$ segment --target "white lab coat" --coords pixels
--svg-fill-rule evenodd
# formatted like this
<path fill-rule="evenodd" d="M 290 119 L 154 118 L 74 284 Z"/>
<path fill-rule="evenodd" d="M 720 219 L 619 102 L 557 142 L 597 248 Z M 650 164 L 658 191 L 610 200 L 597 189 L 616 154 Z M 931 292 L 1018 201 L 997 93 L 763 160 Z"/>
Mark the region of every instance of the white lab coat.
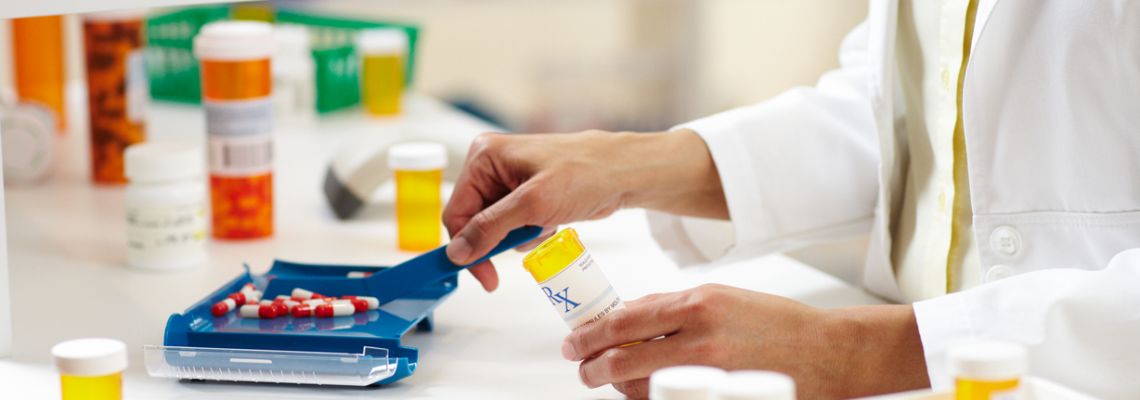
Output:
<path fill-rule="evenodd" d="M 1116 0 L 1092 1 L 981 0 L 977 14 L 972 53 L 964 76 L 963 111 L 975 237 L 986 282 L 982 286 L 914 304 L 930 377 L 936 388 L 950 384 L 945 357 L 947 348 L 960 340 L 1001 339 L 1024 343 L 1030 350 L 1030 373 L 1106 398 L 1140 398 L 1140 1 Z M 825 74 L 815 87 L 794 89 L 763 103 L 732 110 L 683 125 L 704 137 L 721 177 L 733 227 L 728 235 L 715 235 L 709 221 L 650 213 L 650 226 L 663 248 L 682 264 L 752 256 L 870 231 L 871 241 L 861 281 L 867 289 L 888 299 L 901 300 L 890 257 L 892 220 L 901 206 L 905 133 L 895 127 L 903 115 L 894 56 L 898 0 L 872 0 L 868 20 L 847 37 L 840 53 L 840 69 Z"/>

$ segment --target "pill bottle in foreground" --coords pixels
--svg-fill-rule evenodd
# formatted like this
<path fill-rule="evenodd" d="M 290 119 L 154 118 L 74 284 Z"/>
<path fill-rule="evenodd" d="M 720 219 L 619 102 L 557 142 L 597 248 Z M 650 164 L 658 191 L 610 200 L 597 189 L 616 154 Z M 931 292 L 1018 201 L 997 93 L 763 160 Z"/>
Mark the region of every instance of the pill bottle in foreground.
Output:
<path fill-rule="evenodd" d="M 368 29 L 360 32 L 356 44 L 361 63 L 360 69 L 361 91 L 361 102 L 367 114 L 375 116 L 390 116 L 399 115 L 401 108 L 401 100 L 405 79 L 405 63 L 408 41 L 406 33 L 401 29 L 385 28 L 387 29 Z"/>
<path fill-rule="evenodd" d="M 62 396 L 62 400 L 117 400 L 122 398 L 122 372 L 127 366 L 127 353 L 125 344 L 118 340 L 102 338 L 87 338 L 67 341 L 55 345 L 51 351 L 56 366 L 60 374 Z"/>
<path fill-rule="evenodd" d="M 271 25 L 263 22 L 241 21 L 223 21 L 206 24 L 195 38 L 194 51 L 200 62 L 202 93 L 206 119 L 212 218 L 211 230 L 214 237 L 225 239 L 245 239 L 264 238 L 272 235 L 274 226 L 273 153 L 273 112 L 271 62 L 274 39 Z"/>
<path fill-rule="evenodd" d="M 1027 368 L 1025 347 L 1017 344 L 1004 342 L 979 342 L 955 346 L 950 349 L 948 355 L 953 376 L 955 380 L 955 399 L 960 400 L 1017 400 L 1025 398 L 1020 388 L 1021 378 Z"/>
<path fill-rule="evenodd" d="M 676 366 L 659 369 L 651 374 L 649 382 L 649 400 L 713 400 L 713 390 L 726 376 L 726 372 L 718 368 L 703 366 Z"/>
<path fill-rule="evenodd" d="M 777 372 L 753 370 L 731 371 L 712 388 L 712 400 L 795 400 L 795 383 L 789 376 Z"/>
<path fill-rule="evenodd" d="M 409 251 L 426 251 L 441 245 L 442 185 L 442 172 L 447 163 L 447 150 L 442 144 L 430 142 L 409 142 L 395 145 L 388 150 L 388 165 L 395 173 L 395 206 L 398 234 L 398 249 Z"/>
<path fill-rule="evenodd" d="M 144 11 L 114 11 L 83 15 L 83 26 L 89 119 L 92 178 L 95 183 L 120 184 L 126 183 L 123 153 L 128 146 L 145 140 L 145 115 L 149 100 L 143 57 L 144 33 Z"/>
<path fill-rule="evenodd" d="M 526 255 L 523 261 L 524 266 L 539 285 L 543 294 L 561 316 L 564 321 L 572 330 L 584 324 L 598 320 L 615 311 L 624 307 L 624 304 L 602 271 L 587 251 L 573 228 L 566 228 L 552 236 Z"/>
<path fill-rule="evenodd" d="M 130 146 L 126 152 L 126 172 L 130 182 L 126 189 L 127 231 L 128 240 L 127 259 L 129 267 L 150 270 L 177 270 L 203 264 L 206 258 L 206 242 L 208 230 L 207 191 L 204 180 L 205 166 L 201 147 L 190 143 L 176 142 L 149 142 Z"/>

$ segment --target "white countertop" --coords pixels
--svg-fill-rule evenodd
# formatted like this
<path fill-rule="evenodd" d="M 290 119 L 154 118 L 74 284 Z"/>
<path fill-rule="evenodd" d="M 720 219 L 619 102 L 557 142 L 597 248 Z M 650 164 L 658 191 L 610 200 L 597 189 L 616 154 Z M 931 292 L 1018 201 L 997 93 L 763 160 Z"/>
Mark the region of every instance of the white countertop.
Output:
<path fill-rule="evenodd" d="M 368 397 L 496 399 L 511 398 L 620 398 L 610 387 L 590 391 L 577 382 L 577 365 L 561 359 L 558 348 L 567 330 L 521 267 L 521 254 L 511 252 L 495 259 L 503 282 L 497 292 L 487 295 L 467 273 L 462 274 L 458 290 L 437 310 L 435 331 L 407 335 L 404 344 L 420 348 L 419 365 L 412 376 L 385 388 L 350 388 L 234 383 L 186 383 L 146 376 L 141 346 L 161 343 L 165 320 L 241 273 L 241 264 L 248 261 L 256 274 L 265 271 L 273 258 L 320 263 L 393 264 L 412 256 L 395 250 L 395 229 L 389 209 L 377 205 L 350 222 L 337 221 L 325 204 L 320 186 L 331 154 L 346 142 L 372 135 L 391 134 L 410 125 L 417 131 L 470 136 L 490 128 L 427 98 L 413 98 L 402 121 L 367 121 L 352 113 L 324 119 L 307 132 L 279 132 L 276 177 L 277 233 L 269 240 L 209 243 L 210 262 L 205 267 L 177 273 L 150 273 L 126 269 L 123 189 L 92 186 L 87 176 L 86 135 L 72 133 L 63 145 L 63 159 L 51 180 L 40 185 L 7 188 L 7 213 L 13 305 L 15 353 L 11 358 L 0 360 L 0 392 L 22 394 L 17 398 L 59 398 L 58 378 L 51 364 L 50 347 L 57 342 L 78 337 L 106 336 L 127 342 L 131 364 L 124 377 L 126 399 L 308 399 Z M 575 224 L 587 246 L 624 299 L 716 281 L 781 295 L 822 307 L 877 303 L 876 298 L 789 258 L 777 255 L 729 265 L 705 272 L 679 271 L 650 238 L 642 211 L 629 210 L 600 221 Z M 197 107 L 155 105 L 148 131 L 152 138 L 180 136 L 202 139 L 202 118 Z"/>

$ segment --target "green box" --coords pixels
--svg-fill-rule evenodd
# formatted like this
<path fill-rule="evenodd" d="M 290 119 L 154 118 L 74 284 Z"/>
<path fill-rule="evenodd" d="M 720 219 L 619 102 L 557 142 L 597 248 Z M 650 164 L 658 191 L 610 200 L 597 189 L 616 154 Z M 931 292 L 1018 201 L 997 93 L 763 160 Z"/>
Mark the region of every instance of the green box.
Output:
<path fill-rule="evenodd" d="M 193 37 L 198 33 L 199 29 L 207 23 L 229 18 L 229 8 L 224 6 L 209 6 L 183 9 L 164 14 L 147 17 L 146 26 L 147 45 L 145 51 L 146 68 L 149 81 L 151 98 L 186 103 L 200 103 L 201 96 L 199 64 L 193 53 Z"/>

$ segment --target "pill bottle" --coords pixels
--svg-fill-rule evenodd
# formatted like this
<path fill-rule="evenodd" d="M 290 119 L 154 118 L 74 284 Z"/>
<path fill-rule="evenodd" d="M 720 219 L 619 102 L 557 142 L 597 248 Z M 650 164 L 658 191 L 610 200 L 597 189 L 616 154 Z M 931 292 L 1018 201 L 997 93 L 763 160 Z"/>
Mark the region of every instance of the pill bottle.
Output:
<path fill-rule="evenodd" d="M 442 198 L 441 191 L 443 170 L 447 163 L 447 152 L 444 145 L 432 142 L 407 142 L 394 145 L 388 150 L 388 167 L 394 171 L 395 181 L 395 206 L 398 235 L 398 248 L 407 251 L 426 251 L 441 245 L 441 234 Z"/>
<path fill-rule="evenodd" d="M 650 377 L 649 384 L 649 400 L 713 400 L 713 390 L 725 377 L 726 373 L 722 369 L 705 366 L 691 366 L 678 366 L 663 368 L 653 372 Z"/>
<path fill-rule="evenodd" d="M 102 338 L 88 338 L 66 341 L 55 345 L 51 351 L 61 378 L 62 400 L 117 400 L 122 398 L 122 382 L 121 373 L 127 366 L 127 353 L 125 344 L 118 340 Z"/>
<path fill-rule="evenodd" d="M 167 141 L 142 143 L 129 147 L 126 152 L 126 170 L 130 182 L 126 190 L 126 208 L 128 247 L 127 262 L 130 267 L 148 270 L 177 270 L 203 264 L 206 258 L 206 241 L 208 233 L 204 155 L 200 146 L 181 142 Z"/>
<path fill-rule="evenodd" d="M 360 32 L 357 38 L 357 52 L 361 61 L 360 73 L 361 85 L 361 101 L 367 114 L 374 116 L 390 116 L 399 115 L 401 108 L 401 100 L 405 79 L 405 61 L 408 44 L 407 34 L 401 29 L 392 29 L 367 29 Z"/>
<path fill-rule="evenodd" d="M 36 102 L 49 108 L 55 117 L 56 125 L 54 130 L 61 134 L 66 132 L 65 92 L 65 78 L 66 80 L 63 16 L 42 16 L 38 17 L 19 18 L 11 20 L 11 27 L 13 70 L 16 91 L 19 99 L 24 102 Z"/>
<path fill-rule="evenodd" d="M 263 22 L 243 21 L 224 21 L 206 24 L 195 38 L 194 52 L 200 63 L 202 92 L 206 121 L 212 220 L 211 229 L 213 237 L 225 239 L 248 239 L 272 236 L 274 223 L 273 158 L 273 113 L 271 61 L 273 50 L 272 25 Z"/>
<path fill-rule="evenodd" d="M 795 385 L 793 380 L 786 375 L 778 372 L 751 370 L 731 371 L 712 388 L 712 399 L 717 400 L 795 400 Z"/>
<path fill-rule="evenodd" d="M 523 263 L 525 268 L 539 285 L 543 295 L 552 305 L 572 330 L 584 324 L 598 320 L 615 311 L 624 307 L 624 303 L 611 285 L 601 269 L 594 261 L 587 251 L 573 228 L 566 228 L 546 240 L 525 256 Z"/>
<path fill-rule="evenodd" d="M 140 11 L 117 11 L 84 15 L 83 27 L 86 61 L 92 177 L 96 183 L 125 184 L 123 153 L 128 146 L 145 140 L 145 117 L 149 96 L 143 59 L 144 31 L 144 13 Z"/>
<path fill-rule="evenodd" d="M 315 117 L 315 67 L 311 51 L 309 30 L 305 26 L 295 25 L 275 25 L 273 33 L 275 45 L 271 63 L 273 83 L 274 113 L 279 125 L 286 130 L 290 128 L 305 128 Z"/>
<path fill-rule="evenodd" d="M 1017 344 L 1005 342 L 978 342 L 955 346 L 948 351 L 952 375 L 955 380 L 955 399 L 960 400 L 1016 400 L 1024 398 L 1020 389 L 1021 378 L 1027 368 L 1025 347 Z"/>
<path fill-rule="evenodd" d="M 39 182 L 50 173 L 55 154 L 56 134 L 55 115 L 51 110 L 37 103 L 19 103 L 17 104 L 0 106 L 0 137 L 2 137 L 3 163 L 3 173 L 6 184 L 29 184 Z"/>

